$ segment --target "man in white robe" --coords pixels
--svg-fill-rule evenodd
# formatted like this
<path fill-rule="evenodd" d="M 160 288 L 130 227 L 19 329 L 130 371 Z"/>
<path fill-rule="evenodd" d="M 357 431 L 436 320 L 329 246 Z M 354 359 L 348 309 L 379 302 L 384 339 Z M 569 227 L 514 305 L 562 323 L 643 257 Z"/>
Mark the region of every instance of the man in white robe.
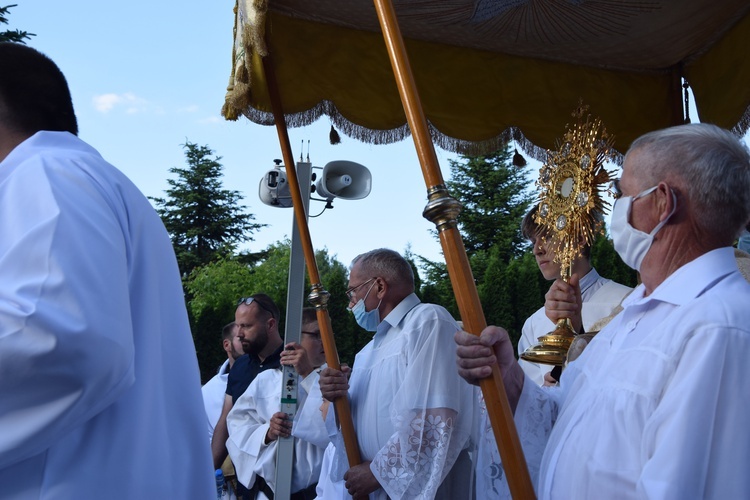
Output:
<path fill-rule="evenodd" d="M 342 480 L 349 494 L 356 497 L 403 499 L 426 498 L 467 498 L 471 494 L 470 468 L 467 448 L 472 423 L 474 391 L 459 378 L 454 368 L 455 350 L 452 339 L 459 326 L 445 309 L 437 305 L 421 303 L 414 293 L 413 273 L 410 264 L 393 250 L 379 249 L 355 257 L 350 271 L 348 295 L 351 309 L 359 325 L 370 331 L 376 331 L 374 338 L 356 356 L 350 382 L 344 372 L 327 368 L 321 372 L 320 386 L 324 398 L 348 397 L 363 463 L 349 468 L 341 446 L 331 455 L 334 463 L 325 465 L 332 474 L 326 481 L 333 485 Z M 328 491 L 323 491 L 323 498 L 334 498 Z"/>
<path fill-rule="evenodd" d="M 457 333 L 459 373 L 471 382 L 488 375 L 491 363 L 498 363 L 526 457 L 531 471 L 538 467 L 538 498 L 744 498 L 750 490 L 750 429 L 746 421 L 750 404 L 743 394 L 750 340 L 750 286 L 739 272 L 731 245 L 750 217 L 750 152 L 731 133 L 708 124 L 693 124 L 656 131 L 635 140 L 626 156 L 612 217 L 612 235 L 616 249 L 626 263 L 641 273 L 642 283 L 623 301 L 623 309 L 563 372 L 559 387 L 544 389 L 531 383 L 515 360 L 506 331 L 490 326 L 478 338 L 465 332 Z M 574 287 L 562 283 L 549 299 L 559 303 L 554 309 L 562 316 L 579 305 Z"/>
<path fill-rule="evenodd" d="M 221 415 L 224 403 L 229 372 L 235 360 L 244 354 L 243 348 L 238 335 L 238 330 L 234 321 L 222 327 L 222 347 L 228 358 L 223 362 L 216 375 L 202 386 L 202 393 L 204 405 L 206 413 L 209 438 L 209 443 L 214 433 L 214 429 Z"/>
<path fill-rule="evenodd" d="M 200 390 L 200 378 L 177 264 L 169 236 L 151 204 L 123 174 L 103 159 L 98 152 L 78 138 L 76 120 L 65 78 L 53 62 L 35 50 L 13 42 L 0 45 L 0 277 L 0 496 L 11 499 L 138 498 L 210 498 L 216 495 Z"/>
<path fill-rule="evenodd" d="M 573 260 L 571 281 L 578 284 L 581 293 L 582 307 L 569 316 L 573 328 L 576 333 L 587 331 L 600 319 L 609 316 L 622 300 L 632 289 L 603 277 L 590 264 L 590 247 L 586 246 L 581 249 L 581 255 Z M 555 261 L 555 250 L 548 243 L 545 235 L 540 232 L 539 226 L 533 219 L 538 209 L 535 205 L 524 217 L 521 227 L 523 236 L 531 242 L 536 261 L 544 278 L 551 281 L 560 279 L 560 264 Z M 519 356 L 531 347 L 538 343 L 538 338 L 555 330 L 555 323 L 546 316 L 544 305 L 525 321 L 517 348 Z M 549 377 L 552 366 L 520 359 L 519 362 L 525 373 L 538 385 L 545 383 L 545 376 Z M 547 383 L 554 382 L 556 380 L 548 380 Z"/>
<path fill-rule="evenodd" d="M 276 454 L 279 437 L 290 437 L 293 424 L 285 413 L 281 412 L 282 382 L 282 370 L 278 368 L 260 372 L 227 415 L 229 438 L 226 444 L 239 481 L 253 493 L 255 499 L 266 500 L 275 492 L 276 472 Z M 292 500 L 314 498 L 315 486 L 318 480 L 327 438 L 323 420 L 318 412 L 310 418 L 295 419 L 294 463 L 292 477 Z M 325 360 L 315 308 L 305 308 L 303 312 L 300 344 L 293 343 L 287 344 L 281 354 L 281 364 L 294 367 L 298 375 L 298 405 L 303 409 L 308 395 L 318 383 L 319 369 Z M 324 437 L 324 443 L 298 438 L 306 433 Z M 305 415 L 300 411 L 297 416 Z M 320 392 L 317 388 L 318 400 Z"/>

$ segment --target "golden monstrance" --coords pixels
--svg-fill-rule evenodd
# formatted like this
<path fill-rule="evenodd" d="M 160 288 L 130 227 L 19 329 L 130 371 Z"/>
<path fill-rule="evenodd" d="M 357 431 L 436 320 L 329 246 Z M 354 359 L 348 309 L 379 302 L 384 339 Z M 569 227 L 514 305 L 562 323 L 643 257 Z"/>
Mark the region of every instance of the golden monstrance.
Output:
<path fill-rule="evenodd" d="M 539 225 L 540 237 L 545 238 L 545 244 L 555 252 L 554 261 L 560 264 L 561 279 L 569 283 L 573 261 L 581 255 L 581 248 L 592 244 L 596 235 L 603 227 L 603 216 L 609 205 L 602 196 L 612 176 L 604 167 L 605 161 L 611 160 L 613 139 L 609 137 L 600 120 L 587 115 L 588 106 L 580 106 L 572 113 L 576 123 L 569 127 L 562 141 L 557 141 L 556 150 L 547 152 L 547 160 L 540 170 L 539 177 L 536 183 L 540 192 L 535 222 Z M 554 331 L 538 338 L 539 342 L 521 354 L 521 358 L 530 362 L 562 366 L 565 362 L 568 350 L 575 336 L 570 320 L 566 318 L 559 320 Z"/>

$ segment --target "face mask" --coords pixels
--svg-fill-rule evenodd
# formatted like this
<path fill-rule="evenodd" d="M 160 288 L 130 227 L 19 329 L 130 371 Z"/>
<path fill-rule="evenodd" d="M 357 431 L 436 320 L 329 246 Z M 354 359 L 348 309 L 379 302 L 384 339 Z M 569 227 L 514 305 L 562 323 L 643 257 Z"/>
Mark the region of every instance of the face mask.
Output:
<path fill-rule="evenodd" d="M 663 220 L 648 234 L 636 229 L 629 223 L 629 219 L 633 202 L 654 192 L 659 186 L 655 186 L 640 193 L 634 197 L 622 197 L 615 200 L 611 220 L 611 234 L 615 249 L 626 265 L 640 272 L 641 265 L 653 242 L 654 237 L 658 232 L 668 221 L 676 210 L 676 195 L 672 192 L 673 202 L 673 208 L 669 215 Z"/>
<path fill-rule="evenodd" d="M 365 305 L 365 301 L 375 283 L 374 281 L 364 298 L 360 299 L 350 310 L 353 314 L 358 325 L 367 331 L 373 332 L 377 330 L 377 327 L 380 322 L 379 309 L 380 301 L 377 307 L 370 311 L 366 311 Z"/>

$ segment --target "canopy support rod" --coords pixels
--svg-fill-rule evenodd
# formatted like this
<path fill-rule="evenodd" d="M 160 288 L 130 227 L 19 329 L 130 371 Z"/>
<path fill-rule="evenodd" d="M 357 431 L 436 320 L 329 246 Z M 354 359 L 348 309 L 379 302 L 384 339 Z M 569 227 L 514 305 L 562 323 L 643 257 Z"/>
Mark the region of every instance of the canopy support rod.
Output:
<path fill-rule="evenodd" d="M 486 323 L 463 242 L 457 227 L 456 218 L 461 208 L 460 203 L 449 195 L 444 183 L 400 30 L 391 0 L 374 0 L 375 5 L 402 102 L 412 134 L 428 192 L 428 202 L 423 215 L 436 224 L 453 289 L 466 331 L 478 336 L 485 327 Z M 528 471 L 499 369 L 495 364 L 491 376 L 480 382 L 488 413 L 513 498 L 520 499 L 536 498 Z"/>
<path fill-rule="evenodd" d="M 290 191 L 292 197 L 294 214 L 299 233 L 312 290 L 307 298 L 316 309 L 327 365 L 334 369 L 341 370 L 327 306 L 330 295 L 328 291 L 324 290 L 321 284 L 303 202 L 279 92 L 271 56 L 267 55 L 263 59 L 263 66 L 273 115 L 279 139 Z M 353 466 L 361 463 L 361 458 L 355 433 L 348 398 L 340 397 L 333 402 L 343 437 L 349 465 Z"/>

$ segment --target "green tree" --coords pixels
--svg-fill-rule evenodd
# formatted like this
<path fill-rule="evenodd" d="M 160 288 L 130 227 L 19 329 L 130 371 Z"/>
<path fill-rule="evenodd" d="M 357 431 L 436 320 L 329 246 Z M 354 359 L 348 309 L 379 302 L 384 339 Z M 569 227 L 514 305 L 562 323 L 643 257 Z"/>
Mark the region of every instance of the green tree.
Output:
<path fill-rule="evenodd" d="M 285 333 L 288 281 L 291 243 L 289 239 L 271 244 L 263 253 L 264 258 L 259 262 L 250 265 L 237 256 L 219 259 L 200 267 L 194 268 L 185 281 L 191 325 L 203 381 L 213 376 L 225 356 L 220 347 L 220 334 L 222 326 L 233 320 L 237 298 L 265 292 L 277 303 L 281 313 L 279 326 L 282 337 Z M 316 252 L 316 260 L 323 288 L 330 293 L 328 310 L 341 362 L 352 363 L 355 355 L 370 339 L 370 335 L 359 327 L 347 309 L 348 302 L 345 294 L 348 278 L 347 268 L 324 249 Z M 305 291 L 310 292 L 309 280 L 305 274 Z M 309 305 L 305 299 L 303 306 Z"/>
<path fill-rule="evenodd" d="M 463 209 L 458 218 L 458 224 L 467 253 L 475 282 L 485 290 L 480 296 L 487 320 L 492 319 L 496 324 L 509 325 L 514 313 L 509 286 L 506 282 L 509 262 L 522 254 L 527 245 L 520 231 L 520 223 L 533 198 L 527 187 L 530 183 L 528 169 L 511 165 L 512 150 L 507 146 L 488 155 L 475 157 L 463 156 L 458 161 L 450 160 L 450 180 L 446 183 L 452 195 L 463 204 Z M 445 263 L 433 261 L 420 257 L 420 266 L 425 278 L 421 288 L 421 300 L 443 305 L 458 319 L 458 310 Z M 507 300 L 497 298 L 507 296 Z"/>
<path fill-rule="evenodd" d="M 435 262 L 420 256 L 418 258 L 420 262 L 420 268 L 425 276 L 419 294 L 422 301 L 426 303 L 431 303 L 440 305 L 446 308 L 456 320 L 460 320 L 460 314 L 458 308 L 457 303 L 449 277 L 446 264 L 443 262 Z"/>
<path fill-rule="evenodd" d="M 345 293 L 348 281 L 348 272 L 346 266 L 334 257 L 328 255 L 328 251 L 324 249 L 315 251 L 316 264 L 323 289 L 330 294 L 327 306 L 338 353 L 341 362 L 353 364 L 354 355 L 370 340 L 370 334 L 360 329 L 347 309 L 348 301 Z M 285 323 L 285 312 L 288 287 L 288 273 L 291 254 L 291 241 L 287 239 L 273 244 L 268 249 L 268 257 L 255 267 L 252 279 L 254 291 L 266 293 L 276 301 L 282 311 L 282 328 Z M 307 271 L 304 278 L 305 294 L 304 306 L 309 306 L 306 295 L 312 290 Z"/>
<path fill-rule="evenodd" d="M 25 40 L 29 40 L 33 36 L 37 36 L 34 34 L 19 30 L 6 30 L 4 31 L 0 31 L 0 42 L 13 42 L 25 44 Z M 0 7 L 0 24 L 9 24 L 8 17 L 10 8 L 18 6 L 14 4 L 3 7 Z"/>
<path fill-rule="evenodd" d="M 595 240 L 591 248 L 591 259 L 592 265 L 596 268 L 600 275 L 627 286 L 634 287 L 638 284 L 638 277 L 636 271 L 625 264 L 615 250 L 613 243 L 606 235 L 600 233 Z"/>
<path fill-rule="evenodd" d="M 252 280 L 252 268 L 235 257 L 218 259 L 218 260 L 194 269 L 184 281 L 188 299 L 188 311 L 202 379 L 204 383 L 214 375 L 226 356 L 221 346 L 221 331 L 223 326 L 233 320 L 236 303 L 238 298 L 249 295 L 247 286 Z"/>
<path fill-rule="evenodd" d="M 168 179 L 170 188 L 166 190 L 167 198 L 152 198 L 172 240 L 181 273 L 185 276 L 194 268 L 205 265 L 214 260 L 232 255 L 239 243 L 253 240 L 252 234 L 266 225 L 252 222 L 255 216 L 244 212 L 244 207 L 239 204 L 242 198 L 239 191 L 223 189 L 221 181 L 222 172 L 221 157 L 210 157 L 214 152 L 207 146 L 201 146 L 187 141 L 184 146 L 187 160 L 187 168 L 172 167 L 169 171 L 177 175 L 178 179 Z"/>
<path fill-rule="evenodd" d="M 527 168 L 513 166 L 511 162 L 511 149 L 507 144 L 505 148 L 485 156 L 470 157 L 462 156 L 460 161 L 450 160 L 450 179 L 447 184 L 452 196 L 462 203 L 463 209 L 458 218 L 458 223 L 468 255 L 497 246 L 501 258 L 507 261 L 512 257 L 520 254 L 525 246 L 525 242 L 520 232 L 520 222 L 528 209 L 532 196 L 528 190 L 529 178 Z"/>
<path fill-rule="evenodd" d="M 487 323 L 503 326 L 508 332 L 514 347 L 518 344 L 524 321 L 544 303 L 544 295 L 551 284 L 545 280 L 539 270 L 532 252 L 527 250 L 523 255 L 506 262 L 500 257 L 500 253 L 492 248 L 483 281 L 478 284 L 478 291 Z"/>

